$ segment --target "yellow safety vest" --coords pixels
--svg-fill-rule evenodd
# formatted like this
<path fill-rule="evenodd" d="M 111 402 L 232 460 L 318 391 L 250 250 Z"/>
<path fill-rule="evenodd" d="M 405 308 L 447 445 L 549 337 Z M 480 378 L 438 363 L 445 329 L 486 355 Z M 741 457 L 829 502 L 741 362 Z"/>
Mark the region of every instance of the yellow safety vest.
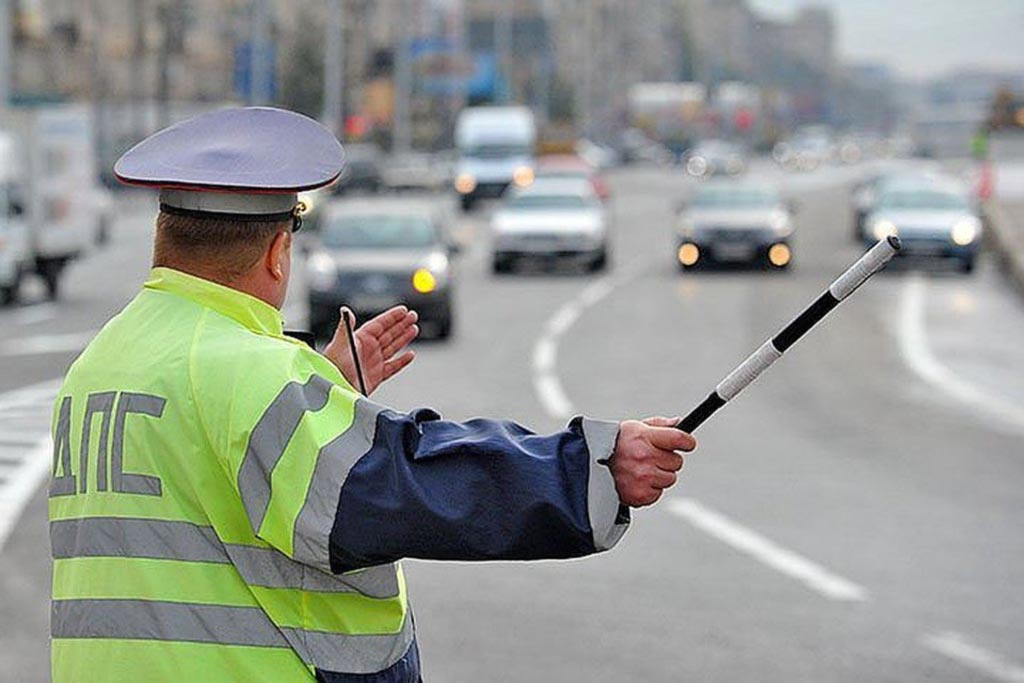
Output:
<path fill-rule="evenodd" d="M 54 681 L 141 681 L 314 680 L 315 670 L 362 673 L 382 671 L 403 657 L 414 638 L 400 565 L 393 563 L 338 575 L 331 572 L 328 548 L 339 492 L 349 468 L 368 447 L 379 406 L 358 395 L 327 359 L 283 335 L 279 311 L 246 294 L 170 269 L 156 268 L 140 294 L 101 331 L 70 369 L 53 411 L 54 465 L 49 504 L 54 565 L 52 620 L 52 675 Z"/>

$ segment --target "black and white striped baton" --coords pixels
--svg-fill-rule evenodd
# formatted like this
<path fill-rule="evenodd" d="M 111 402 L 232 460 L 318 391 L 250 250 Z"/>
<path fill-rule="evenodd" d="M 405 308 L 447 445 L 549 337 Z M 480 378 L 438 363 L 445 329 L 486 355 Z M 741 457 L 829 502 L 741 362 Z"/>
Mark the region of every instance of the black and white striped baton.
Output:
<path fill-rule="evenodd" d="M 767 341 L 721 381 L 710 395 L 677 424 L 676 428 L 686 432 L 692 432 L 721 407 L 737 395 L 778 359 L 790 347 L 834 308 L 889 262 L 902 246 L 897 236 L 890 236 L 877 243 L 841 275 L 809 306 L 771 339 Z"/>

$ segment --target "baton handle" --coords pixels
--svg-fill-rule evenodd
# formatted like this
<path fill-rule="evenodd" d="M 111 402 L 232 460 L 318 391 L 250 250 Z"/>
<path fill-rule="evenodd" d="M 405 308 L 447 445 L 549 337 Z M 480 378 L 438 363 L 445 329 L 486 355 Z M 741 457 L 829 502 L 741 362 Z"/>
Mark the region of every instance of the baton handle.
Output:
<path fill-rule="evenodd" d="M 360 393 L 364 396 L 368 395 L 365 384 L 355 338 L 354 337 L 353 326 L 350 312 L 347 310 L 342 310 L 342 317 L 346 329 L 347 337 L 353 359 L 359 386 Z"/>
<path fill-rule="evenodd" d="M 899 238 L 893 235 L 879 241 L 834 281 L 821 295 L 771 339 L 767 341 L 723 379 L 709 396 L 674 426 L 684 432 L 692 432 L 718 410 L 753 382 L 789 348 L 842 301 L 855 291 L 875 273 L 882 269 L 902 247 Z"/>

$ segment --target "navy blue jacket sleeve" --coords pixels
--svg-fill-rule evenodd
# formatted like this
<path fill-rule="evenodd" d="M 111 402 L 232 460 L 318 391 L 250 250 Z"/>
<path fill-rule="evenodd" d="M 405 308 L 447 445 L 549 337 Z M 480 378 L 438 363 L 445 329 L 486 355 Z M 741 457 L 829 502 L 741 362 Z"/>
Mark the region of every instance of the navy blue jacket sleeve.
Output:
<path fill-rule="evenodd" d="M 620 507 L 607 461 L 614 449 L 618 424 L 575 417 L 565 429 L 550 435 L 536 434 L 512 422 L 477 418 L 463 423 L 441 421 L 435 412 L 423 409 L 406 415 L 385 409 L 377 415 L 370 449 L 354 463 L 341 488 L 337 511 L 329 542 L 330 566 L 335 573 L 410 557 L 445 560 L 522 560 L 577 557 L 604 550 L 616 544 L 628 525 L 628 511 Z"/>

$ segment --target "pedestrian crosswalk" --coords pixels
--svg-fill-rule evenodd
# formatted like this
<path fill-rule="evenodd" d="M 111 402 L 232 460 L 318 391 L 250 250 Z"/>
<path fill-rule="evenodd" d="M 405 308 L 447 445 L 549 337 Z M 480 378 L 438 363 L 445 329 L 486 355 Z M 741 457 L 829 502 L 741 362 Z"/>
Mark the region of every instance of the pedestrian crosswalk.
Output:
<path fill-rule="evenodd" d="M 50 454 L 50 440 L 49 435 L 52 405 L 60 384 L 59 380 L 53 380 L 0 394 L 0 552 L 18 520 L 24 507 L 49 472 Z"/>

